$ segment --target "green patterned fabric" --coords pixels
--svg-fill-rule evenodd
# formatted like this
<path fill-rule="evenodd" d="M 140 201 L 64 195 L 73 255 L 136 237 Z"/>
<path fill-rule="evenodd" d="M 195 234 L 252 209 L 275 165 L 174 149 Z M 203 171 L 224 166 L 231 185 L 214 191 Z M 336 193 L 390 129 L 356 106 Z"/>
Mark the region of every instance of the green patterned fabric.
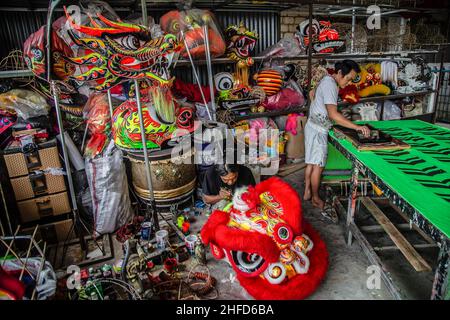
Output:
<path fill-rule="evenodd" d="M 450 238 L 450 129 L 443 128 L 418 120 L 398 120 L 390 121 L 368 122 L 373 126 L 409 144 L 411 149 L 403 150 L 359 151 L 348 141 L 344 139 L 337 139 L 332 131 L 330 133 L 331 139 L 337 140 L 347 151 L 355 156 L 360 162 L 371 170 L 387 185 L 397 193 L 445 235 Z"/>

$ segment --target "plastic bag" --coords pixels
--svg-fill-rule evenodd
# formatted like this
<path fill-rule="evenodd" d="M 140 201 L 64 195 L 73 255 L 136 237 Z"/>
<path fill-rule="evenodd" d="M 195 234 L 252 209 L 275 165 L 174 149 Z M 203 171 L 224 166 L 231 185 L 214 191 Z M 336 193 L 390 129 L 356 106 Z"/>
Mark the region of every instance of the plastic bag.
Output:
<path fill-rule="evenodd" d="M 102 152 L 106 145 L 111 126 L 110 125 L 110 112 L 106 94 L 102 93 L 92 93 L 90 96 L 85 106 L 84 105 L 83 115 L 91 135 L 87 143 L 84 156 L 92 159 Z"/>
<path fill-rule="evenodd" d="M 361 116 L 361 120 L 364 121 L 376 121 L 379 119 L 379 115 L 377 113 L 377 103 L 371 102 L 367 102 L 363 104 L 358 104 L 352 107 L 353 113 L 358 114 Z"/>
<path fill-rule="evenodd" d="M 105 151 L 103 156 L 95 159 L 86 159 L 86 172 L 91 193 L 94 216 L 94 235 L 99 235 L 113 232 L 125 224 L 132 218 L 131 203 L 129 198 L 127 178 L 126 173 L 125 166 L 122 159 L 122 152 L 114 146 L 114 142 L 111 140 Z"/>
<path fill-rule="evenodd" d="M 108 3 L 102 1 L 92 0 L 88 2 L 84 2 L 82 6 L 70 5 L 66 8 L 70 14 L 76 15 L 78 23 L 82 25 L 91 25 L 91 19 L 101 26 L 104 24 L 97 15 L 99 13 L 111 21 L 118 21 L 120 18 Z M 68 30 L 70 30 L 79 36 L 83 34 L 78 31 L 73 29 L 65 16 L 63 16 L 56 20 L 52 25 L 53 28 L 57 33 L 71 49 L 75 56 L 80 56 L 85 49 L 75 44 L 73 40 L 68 34 Z"/>
<path fill-rule="evenodd" d="M 296 83 L 292 80 L 290 80 L 285 88 L 281 89 L 281 91 L 274 95 L 267 97 L 265 101 L 263 102 L 263 106 L 268 110 L 282 110 L 288 108 L 301 106 L 305 104 L 305 99 L 303 94 L 301 90 Z"/>
<path fill-rule="evenodd" d="M 183 58 L 188 58 L 187 49 L 194 59 L 204 59 L 206 56 L 205 35 L 203 29 L 206 20 L 208 23 L 208 37 L 211 57 L 218 57 L 224 55 L 226 47 L 225 41 L 220 28 L 213 14 L 209 10 L 193 9 L 187 10 L 174 10 L 167 13 L 161 17 L 160 21 L 161 29 L 167 33 L 176 34 L 183 47 L 181 51 Z M 181 31 L 183 32 L 186 44 L 185 46 Z"/>
<path fill-rule="evenodd" d="M 68 81 L 75 71 L 75 66 L 65 58 L 73 56 L 73 52 L 58 32 L 58 28 L 66 22 L 65 17 L 61 17 L 52 24 L 51 37 L 52 67 L 51 74 L 52 78 L 64 81 Z M 29 36 L 24 43 L 23 54 L 24 52 L 24 59 L 27 65 L 33 72 L 36 76 L 46 81 L 48 77 L 47 70 L 47 65 L 46 48 L 48 44 L 46 42 L 46 26 L 42 26 L 41 28 Z"/>
<path fill-rule="evenodd" d="M 102 133 L 108 133 L 110 129 L 110 112 L 106 93 L 94 93 L 90 95 L 90 96 L 85 106 L 84 105 L 83 115 L 89 127 L 89 131 L 91 134 Z"/>
<path fill-rule="evenodd" d="M 382 120 L 391 120 L 400 119 L 401 117 L 401 109 L 393 102 L 389 100 L 384 101 L 383 118 Z M 381 110 L 381 103 L 378 103 L 377 110 L 378 114 L 378 118 L 380 118 Z"/>
<path fill-rule="evenodd" d="M 296 39 L 292 37 L 287 36 L 282 38 L 279 42 L 263 51 L 260 55 L 266 58 L 275 57 L 295 57 L 306 52 L 301 49 Z"/>
<path fill-rule="evenodd" d="M 41 264 L 40 258 L 29 258 L 26 262 L 26 269 L 31 273 L 33 277 L 37 278 L 38 273 L 40 269 L 40 274 L 39 281 L 36 285 L 37 299 L 40 300 L 45 300 L 50 297 L 54 295 L 56 291 L 56 282 L 57 280 L 56 275 L 51 264 L 47 261 L 44 262 L 44 265 L 41 271 Z M 3 266 L 2 266 L 5 271 L 10 272 L 14 271 L 21 270 L 23 266 L 23 262 L 16 260 L 6 260 Z"/>
<path fill-rule="evenodd" d="M 48 115 L 50 108 L 45 99 L 40 95 L 34 92 L 29 90 L 18 89 L 14 89 L 0 95 L 0 104 L 2 107 L 2 109 L 10 110 L 14 110 L 16 114 L 20 117 L 25 120 L 36 117 Z"/>

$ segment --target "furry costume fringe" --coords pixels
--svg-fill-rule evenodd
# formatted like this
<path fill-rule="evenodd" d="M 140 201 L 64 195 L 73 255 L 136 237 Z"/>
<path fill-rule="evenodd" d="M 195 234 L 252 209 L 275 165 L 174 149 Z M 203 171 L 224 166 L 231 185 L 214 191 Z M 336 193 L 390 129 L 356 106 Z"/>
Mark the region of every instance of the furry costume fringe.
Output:
<path fill-rule="evenodd" d="M 325 244 L 318 234 L 309 223 L 305 223 L 305 233 L 310 237 L 314 244 L 314 248 L 307 254 L 310 260 L 310 267 L 308 273 L 301 275 L 297 275 L 286 282 L 278 285 L 273 285 L 258 277 L 249 278 L 242 276 L 238 273 L 237 277 L 240 283 L 252 297 L 258 300 L 299 300 L 304 299 L 313 293 L 317 288 L 325 277 L 328 266 L 328 253 Z"/>
<path fill-rule="evenodd" d="M 280 252 L 278 248 L 271 238 L 256 232 L 251 232 L 230 228 L 225 224 L 229 221 L 228 213 L 217 210 L 209 217 L 207 222 L 201 230 L 201 237 L 205 245 L 211 243 L 217 245 L 225 250 L 244 251 L 251 253 L 255 253 L 264 257 L 266 261 L 271 263 L 278 261 Z"/>

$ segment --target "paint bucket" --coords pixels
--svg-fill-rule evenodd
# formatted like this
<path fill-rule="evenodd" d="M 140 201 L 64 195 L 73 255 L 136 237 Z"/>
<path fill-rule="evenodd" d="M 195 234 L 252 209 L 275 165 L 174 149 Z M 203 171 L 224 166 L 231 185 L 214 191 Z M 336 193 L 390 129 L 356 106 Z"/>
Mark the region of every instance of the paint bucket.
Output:
<path fill-rule="evenodd" d="M 198 239 L 196 235 L 188 235 L 185 239 L 186 247 L 191 255 L 194 255 L 195 245 Z"/>
<path fill-rule="evenodd" d="M 165 249 L 168 241 L 168 231 L 166 230 L 160 230 L 156 232 L 156 238 L 157 248 L 160 249 Z"/>

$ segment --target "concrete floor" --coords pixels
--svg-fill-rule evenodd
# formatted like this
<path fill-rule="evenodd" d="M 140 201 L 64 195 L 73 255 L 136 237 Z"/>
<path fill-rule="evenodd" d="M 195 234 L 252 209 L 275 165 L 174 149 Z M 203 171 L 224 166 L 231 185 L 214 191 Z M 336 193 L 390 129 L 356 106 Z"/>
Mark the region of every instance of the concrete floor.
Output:
<path fill-rule="evenodd" d="M 320 300 L 330 299 L 335 300 L 367 300 L 392 299 L 382 280 L 380 289 L 368 289 L 367 282 L 369 275 L 367 269 L 370 264 L 359 245 L 355 242 L 349 248 L 344 242 L 344 220 L 341 216 L 339 224 L 333 224 L 322 218 L 318 209 L 313 208 L 309 201 L 303 204 L 303 215 L 321 235 L 327 246 L 329 253 L 329 268 L 325 280 L 317 290 L 309 299 Z M 393 268 L 393 274 L 406 299 L 428 299 L 431 292 L 431 285 L 434 274 L 431 272 L 419 275 L 415 272 L 398 251 L 395 251 L 384 255 L 389 266 Z M 226 261 L 214 259 L 207 249 L 208 268 L 218 281 L 219 299 L 239 300 L 252 299 L 240 285 L 234 277 L 235 273 Z M 302 183 L 303 179 L 303 170 L 283 178 L 288 182 L 302 195 L 303 189 Z M 207 216 L 199 216 L 191 225 L 192 233 L 200 230 Z M 121 244 L 114 241 L 115 260 L 107 262 L 111 264 L 118 261 L 122 256 Z M 195 263 L 194 258 L 187 262 L 188 271 Z M 432 255 L 426 258 L 432 264 L 436 256 Z M 383 238 L 376 234 L 377 241 Z"/>
<path fill-rule="evenodd" d="M 369 275 L 366 272 L 369 262 L 357 244 L 347 247 L 344 241 L 343 225 L 335 225 L 322 219 L 319 210 L 312 207 L 309 201 L 303 204 L 303 212 L 304 216 L 321 235 L 327 246 L 330 257 L 330 266 L 325 280 L 315 293 L 309 297 L 309 299 L 318 300 L 359 300 L 392 299 L 382 283 L 380 290 L 368 290 L 366 283 Z M 219 281 L 219 286 L 220 298 L 225 299 L 252 299 L 240 285 L 236 280 L 231 281 L 234 272 L 225 260 L 217 261 L 208 253 L 208 266 Z M 303 177 L 303 170 L 285 177 L 285 180 L 291 184 L 302 196 L 303 189 L 302 185 Z M 200 227 L 202 218 L 197 223 L 193 225 L 193 229 Z"/>

